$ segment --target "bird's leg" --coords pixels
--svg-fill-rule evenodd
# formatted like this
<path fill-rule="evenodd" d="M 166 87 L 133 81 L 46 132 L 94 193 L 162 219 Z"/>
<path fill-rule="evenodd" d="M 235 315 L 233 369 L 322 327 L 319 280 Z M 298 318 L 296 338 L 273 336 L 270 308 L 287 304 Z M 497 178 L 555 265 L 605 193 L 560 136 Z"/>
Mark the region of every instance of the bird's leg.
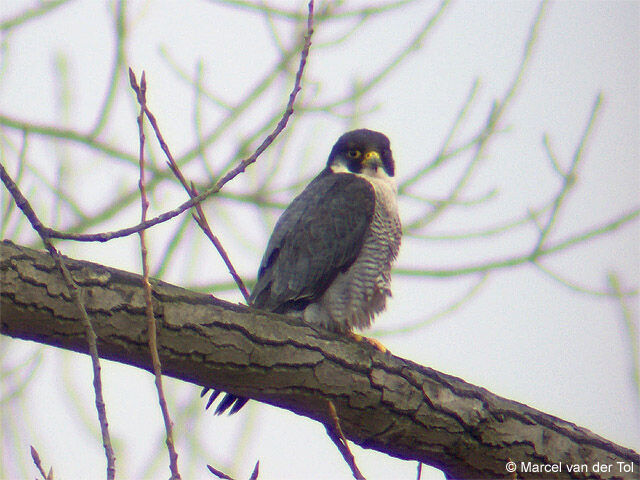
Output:
<path fill-rule="evenodd" d="M 352 331 L 346 333 L 357 342 L 366 342 L 368 343 L 378 350 L 383 353 L 387 353 L 388 349 L 379 341 L 373 338 L 366 337 L 356 333 Z"/>

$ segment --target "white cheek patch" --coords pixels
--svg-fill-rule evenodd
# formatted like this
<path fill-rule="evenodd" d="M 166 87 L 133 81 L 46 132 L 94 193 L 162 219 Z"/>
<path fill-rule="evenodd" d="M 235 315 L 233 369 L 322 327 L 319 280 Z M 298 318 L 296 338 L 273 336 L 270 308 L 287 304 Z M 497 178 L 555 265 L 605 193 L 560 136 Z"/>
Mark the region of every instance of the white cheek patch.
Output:
<path fill-rule="evenodd" d="M 337 161 L 339 162 L 333 163 L 330 167 L 333 173 L 353 173 L 348 168 L 342 161 Z"/>
<path fill-rule="evenodd" d="M 367 168 L 363 169 L 361 173 L 355 173 L 350 171 L 345 163 L 341 161 L 338 161 L 330 166 L 332 173 L 347 173 L 360 176 L 364 178 L 374 185 L 377 184 L 389 188 L 394 192 L 396 192 L 396 185 L 395 178 L 388 175 L 386 171 L 382 168 L 375 169 Z"/>

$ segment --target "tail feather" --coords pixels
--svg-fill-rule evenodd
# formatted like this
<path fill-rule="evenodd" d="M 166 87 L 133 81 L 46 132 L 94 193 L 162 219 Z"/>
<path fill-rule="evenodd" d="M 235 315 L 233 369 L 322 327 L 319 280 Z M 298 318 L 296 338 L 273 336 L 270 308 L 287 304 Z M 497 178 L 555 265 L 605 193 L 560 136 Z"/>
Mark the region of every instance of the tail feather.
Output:
<path fill-rule="evenodd" d="M 229 409 L 229 416 L 237 412 L 247 403 L 249 399 L 242 397 L 238 397 L 234 395 L 227 393 L 223 398 L 216 408 L 215 415 L 220 415 Z M 211 394 L 204 409 L 208 409 L 222 392 L 221 390 L 216 390 L 208 387 L 204 387 L 200 395 L 202 398 L 211 390 Z"/>

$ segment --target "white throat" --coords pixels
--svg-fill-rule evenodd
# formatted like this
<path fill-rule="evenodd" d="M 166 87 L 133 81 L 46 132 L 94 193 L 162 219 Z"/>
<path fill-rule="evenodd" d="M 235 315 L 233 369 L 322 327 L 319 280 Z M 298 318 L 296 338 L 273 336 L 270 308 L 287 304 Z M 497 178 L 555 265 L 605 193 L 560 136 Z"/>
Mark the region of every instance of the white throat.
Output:
<path fill-rule="evenodd" d="M 359 173 L 351 172 L 343 162 L 339 161 L 330 166 L 333 173 L 346 173 L 359 176 L 364 178 L 374 185 L 374 187 L 381 187 L 384 189 L 390 189 L 394 195 L 397 193 L 395 178 L 388 175 L 386 171 L 382 168 L 373 169 L 369 168 L 365 168 Z"/>

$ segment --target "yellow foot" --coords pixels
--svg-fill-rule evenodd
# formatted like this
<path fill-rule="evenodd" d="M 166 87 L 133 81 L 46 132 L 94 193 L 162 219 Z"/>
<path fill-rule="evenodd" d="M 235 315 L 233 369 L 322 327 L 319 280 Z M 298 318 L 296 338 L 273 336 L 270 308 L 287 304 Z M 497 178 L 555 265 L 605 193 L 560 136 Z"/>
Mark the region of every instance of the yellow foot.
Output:
<path fill-rule="evenodd" d="M 366 342 L 368 343 L 378 350 L 383 353 L 387 353 L 388 349 L 379 341 L 375 339 L 363 336 L 353 332 L 348 332 L 348 335 L 352 337 L 355 341 L 360 342 Z"/>

